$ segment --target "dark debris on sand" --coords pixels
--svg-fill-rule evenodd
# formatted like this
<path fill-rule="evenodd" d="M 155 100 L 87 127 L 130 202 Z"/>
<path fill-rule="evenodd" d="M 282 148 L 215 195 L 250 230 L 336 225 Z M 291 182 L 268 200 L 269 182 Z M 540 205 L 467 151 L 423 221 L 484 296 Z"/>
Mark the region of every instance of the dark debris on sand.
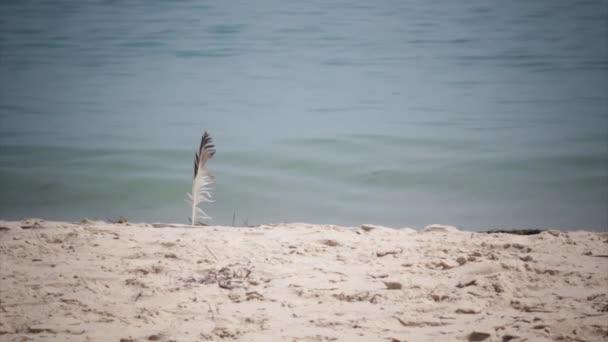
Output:
<path fill-rule="evenodd" d="M 493 234 L 497 233 L 501 233 L 519 235 L 532 235 L 539 234 L 545 230 L 535 229 L 508 229 L 510 230 L 502 229 L 498 229 L 494 230 L 482 231 L 481 233 Z"/>

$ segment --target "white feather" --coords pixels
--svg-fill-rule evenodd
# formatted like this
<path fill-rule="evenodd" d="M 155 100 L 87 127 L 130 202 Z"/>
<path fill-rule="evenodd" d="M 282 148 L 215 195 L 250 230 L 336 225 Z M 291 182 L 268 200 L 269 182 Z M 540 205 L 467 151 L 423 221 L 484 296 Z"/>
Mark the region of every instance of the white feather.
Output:
<path fill-rule="evenodd" d="M 206 161 L 212 158 L 215 153 L 215 148 L 209 135 L 205 130 L 201 142 L 198 152 L 195 154 L 193 186 L 191 194 L 187 194 L 188 197 L 187 202 L 191 203 L 192 208 L 191 224 L 195 226 L 196 222 L 197 212 L 202 219 L 212 219 L 198 206 L 204 202 L 214 202 L 211 193 L 211 185 L 213 182 L 213 178 L 208 173 L 205 167 Z"/>

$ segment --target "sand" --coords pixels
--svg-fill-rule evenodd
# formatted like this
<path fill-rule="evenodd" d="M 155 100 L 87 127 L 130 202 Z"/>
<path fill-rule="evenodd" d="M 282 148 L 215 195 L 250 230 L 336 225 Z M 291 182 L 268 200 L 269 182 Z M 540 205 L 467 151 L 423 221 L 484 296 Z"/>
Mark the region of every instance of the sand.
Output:
<path fill-rule="evenodd" d="M 199 227 L 83 221 L 78 223 L 27 220 L 18 222 L 0 221 L 0 341 L 212 341 L 226 340 L 259 341 L 606 341 L 608 337 L 608 233 L 550 231 L 528 236 L 473 233 L 449 227 L 433 226 L 421 231 L 410 229 L 392 229 L 369 225 L 354 228 L 296 223 L 239 228 L 227 227 Z"/>

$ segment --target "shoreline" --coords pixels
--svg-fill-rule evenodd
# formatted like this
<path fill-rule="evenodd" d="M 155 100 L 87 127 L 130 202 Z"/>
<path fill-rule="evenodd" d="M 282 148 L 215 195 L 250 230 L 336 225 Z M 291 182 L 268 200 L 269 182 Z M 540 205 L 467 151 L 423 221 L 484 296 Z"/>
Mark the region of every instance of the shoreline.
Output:
<path fill-rule="evenodd" d="M 38 217 L 33 217 L 10 219 L 4 219 L 0 218 L 0 222 L 16 222 L 33 223 L 38 222 L 42 223 L 46 222 L 51 223 L 66 223 L 79 225 L 86 224 L 102 224 L 115 225 L 138 226 L 156 228 L 205 228 L 210 227 L 233 228 L 257 228 L 267 226 L 311 225 L 323 227 L 338 227 L 350 229 L 356 229 L 368 226 L 399 230 L 408 230 L 418 232 L 424 232 L 429 230 L 450 231 L 456 231 L 468 233 L 499 234 L 528 235 L 535 235 L 544 232 L 579 232 L 602 233 L 608 233 L 608 227 L 599 229 L 580 227 L 568 228 L 538 227 L 532 228 L 523 226 L 519 227 L 507 228 L 501 225 L 496 228 L 474 229 L 468 229 L 464 226 L 436 223 L 427 225 L 423 227 L 401 226 L 390 226 L 378 224 L 371 224 L 367 223 L 355 225 L 344 225 L 333 223 L 316 223 L 301 221 L 272 222 L 252 224 L 243 224 L 239 225 L 231 224 L 227 224 L 199 223 L 193 226 L 189 223 L 162 222 L 132 221 L 125 217 L 119 216 L 118 218 L 110 219 L 85 218 L 77 220 L 46 219 Z"/>
<path fill-rule="evenodd" d="M 0 221 L 0 336 L 9 340 L 21 338 L 38 340 L 147 341 L 231 340 L 250 341 L 286 340 L 305 341 L 400 341 L 423 340 L 500 341 L 605 340 L 608 336 L 608 233 L 581 231 L 544 231 L 531 235 L 461 231 L 451 226 L 433 225 L 421 230 L 364 225 L 356 228 L 302 223 L 262 225 L 254 227 L 191 226 L 186 224 L 111 223 L 98 221 L 66 222 L 32 219 L 20 221 Z"/>

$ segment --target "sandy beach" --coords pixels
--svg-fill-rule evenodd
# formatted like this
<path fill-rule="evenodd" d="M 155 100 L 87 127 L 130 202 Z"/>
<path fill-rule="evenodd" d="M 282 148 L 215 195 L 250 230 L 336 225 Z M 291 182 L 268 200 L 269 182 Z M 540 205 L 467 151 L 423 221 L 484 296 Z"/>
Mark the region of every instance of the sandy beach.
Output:
<path fill-rule="evenodd" d="M 437 225 L 418 231 L 411 229 L 393 229 L 370 225 L 352 228 L 298 223 L 239 228 L 214 226 L 193 228 L 183 225 L 116 223 L 86 221 L 71 223 L 34 220 L 0 222 L 0 341 L 12 341 L 316 341 L 605 341 L 608 337 L 608 233 L 548 231 L 529 236 L 475 233 Z"/>

